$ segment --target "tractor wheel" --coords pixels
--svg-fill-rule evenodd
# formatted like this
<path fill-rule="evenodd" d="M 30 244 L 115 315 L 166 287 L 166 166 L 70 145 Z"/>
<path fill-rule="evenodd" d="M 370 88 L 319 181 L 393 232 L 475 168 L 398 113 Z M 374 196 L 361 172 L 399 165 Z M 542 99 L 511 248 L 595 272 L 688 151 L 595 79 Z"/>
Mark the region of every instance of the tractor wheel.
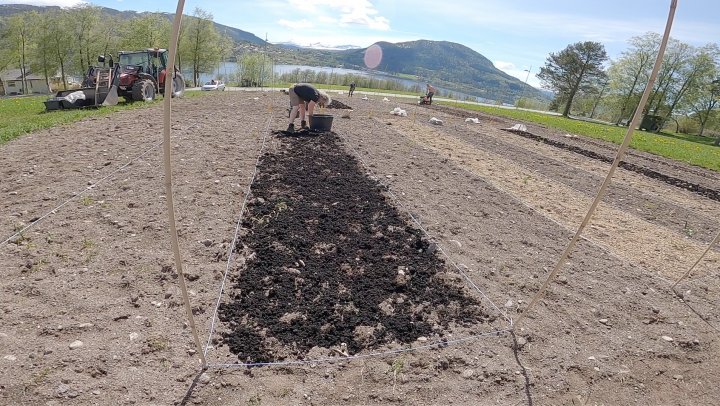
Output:
<path fill-rule="evenodd" d="M 149 80 L 139 80 L 134 83 L 132 90 L 132 97 L 133 101 L 151 101 L 155 99 L 155 89 L 153 83 Z"/>
<path fill-rule="evenodd" d="M 171 95 L 173 97 L 182 97 L 184 94 L 185 88 L 185 84 L 183 76 L 179 73 L 176 73 L 176 74 L 172 81 L 172 86 L 173 84 Z"/>

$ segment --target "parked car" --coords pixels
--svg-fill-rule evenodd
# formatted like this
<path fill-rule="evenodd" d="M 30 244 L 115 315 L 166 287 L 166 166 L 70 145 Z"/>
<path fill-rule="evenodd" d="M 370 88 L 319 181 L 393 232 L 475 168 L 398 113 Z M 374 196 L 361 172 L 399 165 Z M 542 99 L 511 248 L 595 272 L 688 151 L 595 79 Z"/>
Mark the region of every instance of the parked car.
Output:
<path fill-rule="evenodd" d="M 201 88 L 201 90 L 206 91 L 211 91 L 215 90 L 219 91 L 223 91 L 225 90 L 225 86 L 224 82 L 217 80 L 213 80 L 206 82 Z"/>

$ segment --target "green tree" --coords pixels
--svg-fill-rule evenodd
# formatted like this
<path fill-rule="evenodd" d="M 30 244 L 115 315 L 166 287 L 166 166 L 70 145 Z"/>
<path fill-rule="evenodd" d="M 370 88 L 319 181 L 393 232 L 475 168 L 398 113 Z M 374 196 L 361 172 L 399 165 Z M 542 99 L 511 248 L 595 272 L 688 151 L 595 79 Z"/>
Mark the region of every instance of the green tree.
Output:
<path fill-rule="evenodd" d="M 692 118 L 697 121 L 700 126 L 699 133 L 702 136 L 707 125 L 716 115 L 716 110 L 720 104 L 720 79 L 717 78 L 706 82 L 700 85 L 692 92 L 688 96 L 688 110 L 692 112 Z M 716 74 L 720 74 L 716 68 Z"/>
<path fill-rule="evenodd" d="M 6 49 L 4 55 L 7 60 L 7 65 L 11 65 L 19 66 L 21 75 L 22 85 L 21 93 L 25 93 L 28 91 L 27 80 L 27 75 L 30 73 L 29 58 L 34 43 L 32 39 L 32 30 L 33 18 L 37 18 L 37 13 L 33 12 L 20 13 L 10 17 L 4 26 L 3 33 L 1 34 L 3 45 Z"/>
<path fill-rule="evenodd" d="M 185 19 L 180 25 L 178 35 L 178 39 L 175 65 L 181 72 L 185 71 L 184 65 L 185 61 L 185 57 L 186 51 L 185 41 L 187 38 L 186 31 L 187 33 L 187 20 Z"/>
<path fill-rule="evenodd" d="M 65 10 L 60 10 L 56 11 L 51 11 L 48 15 L 46 22 L 48 30 L 49 40 L 47 44 L 49 52 L 51 52 L 59 69 L 64 88 L 68 89 L 67 77 L 71 70 L 70 66 L 74 48 L 73 41 L 73 20 L 69 12 Z"/>
<path fill-rule="evenodd" d="M 85 72 L 88 67 L 95 64 L 97 56 L 102 52 L 101 43 L 97 38 L 101 37 L 98 33 L 101 26 L 101 12 L 99 7 L 85 4 L 80 6 L 74 7 L 68 10 L 70 20 L 72 24 L 70 27 L 74 28 L 74 37 L 75 49 L 74 56 L 76 60 L 75 73 Z"/>
<path fill-rule="evenodd" d="M 218 46 L 218 52 L 220 57 L 220 61 L 224 62 L 228 60 L 232 55 L 234 47 L 234 43 L 231 37 L 224 33 L 219 35 Z M 218 72 L 218 76 L 222 76 L 219 71 Z M 223 77 L 223 80 L 227 81 L 227 78 Z"/>
<path fill-rule="evenodd" d="M 562 115 L 568 117 L 574 97 L 580 91 L 589 93 L 596 88 L 601 81 L 607 76 L 603 69 L 603 64 L 607 59 L 607 55 L 603 45 L 597 42 L 586 41 L 573 44 L 556 54 L 552 52 L 547 59 L 545 66 L 540 68 L 540 72 L 537 76 L 545 88 L 555 91 L 558 98 L 563 100 L 565 104 Z"/>
<path fill-rule="evenodd" d="M 720 53 L 716 45 L 712 44 L 697 48 L 682 44 L 680 54 L 686 56 L 685 60 L 678 64 L 678 68 L 668 85 L 662 88 L 662 103 L 653 112 L 657 114 L 664 110 L 663 118 L 666 120 L 671 117 L 675 109 L 683 102 L 685 97 L 695 91 L 705 83 L 711 82 L 715 77 L 715 61 Z"/>
<path fill-rule="evenodd" d="M 620 124 L 622 120 L 627 119 L 633 112 L 631 106 L 636 105 L 647 82 L 661 41 L 661 35 L 651 32 L 630 39 L 630 48 L 622 53 L 618 60 L 611 62 L 610 68 L 608 69 L 610 92 L 619 96 L 620 103 L 617 113 L 615 123 Z"/>
<path fill-rule="evenodd" d="M 0 72 L 14 65 L 17 63 L 16 52 L 14 37 L 10 31 L 7 23 L 0 19 L 0 42 Z M 0 84 L 3 84 L 0 77 Z"/>
<path fill-rule="evenodd" d="M 122 22 L 118 21 L 117 19 L 106 16 L 105 21 L 98 27 L 98 43 L 99 47 L 98 50 L 100 55 L 108 56 L 117 54 L 118 50 L 122 50 L 121 44 L 122 36 L 121 30 L 122 28 Z"/>
<path fill-rule="evenodd" d="M 31 55 L 31 60 L 30 64 L 32 72 L 41 72 L 49 89 L 51 89 L 50 79 L 55 76 L 59 68 L 59 65 L 53 49 L 53 37 L 55 33 L 53 26 L 54 13 L 46 12 L 41 15 L 35 17 L 38 23 L 33 26 L 33 36 L 36 40 L 37 45 L 34 49 Z"/>
<path fill-rule="evenodd" d="M 244 53 L 239 60 L 238 71 L 238 77 L 241 86 L 263 86 L 272 79 L 272 60 L 262 53 Z M 316 80 L 320 83 L 324 83 L 322 80 Z M 315 75 L 313 79 L 318 79 Z"/>
<path fill-rule="evenodd" d="M 212 72 L 219 62 L 221 57 L 219 36 L 214 26 L 212 14 L 196 7 L 193 13 L 193 16 L 186 19 L 187 26 L 183 33 L 182 46 L 180 53 L 185 61 L 191 64 L 192 75 L 193 79 L 193 86 L 198 86 L 200 74 L 205 73 Z"/>
<path fill-rule="evenodd" d="M 164 15 L 157 13 L 149 13 L 125 21 L 120 29 L 122 39 L 120 43 L 120 48 L 124 50 L 140 50 L 148 48 L 168 48 L 171 29 L 171 23 Z"/>

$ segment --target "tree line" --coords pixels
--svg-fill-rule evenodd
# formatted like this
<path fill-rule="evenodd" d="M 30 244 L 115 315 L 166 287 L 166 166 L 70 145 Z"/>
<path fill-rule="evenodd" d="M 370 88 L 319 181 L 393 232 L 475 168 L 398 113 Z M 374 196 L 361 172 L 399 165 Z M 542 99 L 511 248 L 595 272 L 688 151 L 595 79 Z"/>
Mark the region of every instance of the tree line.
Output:
<path fill-rule="evenodd" d="M 303 69 L 297 68 L 289 72 L 278 74 L 274 72 L 274 61 L 265 54 L 258 52 L 251 52 L 242 54 L 237 60 L 238 70 L 225 79 L 236 82 L 241 86 L 258 87 L 280 84 L 299 83 L 312 83 L 332 85 L 349 86 L 350 83 L 355 83 L 357 87 L 389 90 L 394 91 L 414 92 L 419 93 L 425 89 L 418 84 L 408 85 L 392 79 L 380 79 L 375 77 L 355 74 L 336 73 L 331 70 L 330 72 L 311 69 Z"/>
<path fill-rule="evenodd" d="M 115 55 L 122 50 L 140 50 L 148 48 L 168 48 L 172 27 L 169 15 L 158 13 L 144 13 L 126 20 L 104 13 L 100 7 L 88 5 L 63 9 L 49 9 L 43 12 L 31 11 L 13 15 L 0 22 L 0 71 L 10 68 L 19 68 L 23 79 L 31 72 L 44 78 L 48 85 L 58 76 L 63 88 L 69 88 L 69 78 L 82 76 L 89 67 L 95 64 L 99 55 Z M 197 87 L 200 73 L 212 71 L 223 60 L 228 58 L 232 53 L 234 45 L 232 39 L 217 32 L 213 24 L 213 15 L 199 8 L 195 8 L 193 15 L 184 17 L 179 38 L 176 65 L 183 71 L 192 71 L 192 83 Z M 28 88 L 25 82 L 23 88 Z"/>
<path fill-rule="evenodd" d="M 130 19 L 121 19 L 104 13 L 100 7 L 88 5 L 64 9 L 49 9 L 43 12 L 32 11 L 13 15 L 0 21 L 0 70 L 19 67 L 23 79 L 30 72 L 45 78 L 48 84 L 57 76 L 65 89 L 69 87 L 69 77 L 80 78 L 95 61 L 98 55 L 116 55 L 118 51 L 151 48 L 167 48 L 171 30 L 169 14 L 144 13 Z M 556 96 L 548 108 L 561 112 L 564 116 L 577 115 L 626 125 L 633 115 L 650 74 L 661 39 L 659 34 L 651 32 L 629 39 L 629 48 L 611 62 L 602 43 L 588 41 L 571 44 L 559 52 L 550 54 L 537 76 L 545 88 L 553 91 Z M 680 131 L 702 135 L 709 131 L 720 138 L 720 51 L 716 43 L 695 47 L 671 38 L 659 73 L 644 113 L 657 121 L 659 128 L 672 124 Z M 191 72 L 189 85 L 198 86 L 201 73 L 212 72 L 220 62 L 236 58 L 239 68 L 232 76 L 239 85 L 263 86 L 275 81 L 290 82 L 310 82 L 346 85 L 353 80 L 359 87 L 377 87 L 392 90 L 421 91 L 391 80 L 380 80 L 361 76 L 337 75 L 308 71 L 276 77 L 273 71 L 274 59 L 261 52 L 242 52 L 230 38 L 219 33 L 214 26 L 212 14 L 195 7 L 192 16 L 185 16 L 181 28 L 176 65 L 184 72 Z M 534 100 L 519 99 L 518 105 L 536 105 Z"/>
<path fill-rule="evenodd" d="M 629 47 L 617 60 L 609 61 L 603 44 L 590 41 L 571 44 L 559 52 L 550 54 L 537 76 L 545 88 L 553 91 L 556 96 L 549 107 L 567 117 L 571 114 L 604 120 L 619 125 L 627 125 L 633 116 L 649 78 L 660 46 L 661 35 L 650 32 L 643 35 L 630 38 Z M 717 137 L 715 144 L 720 144 L 720 115 L 717 110 L 720 99 L 720 50 L 717 44 L 712 43 L 699 47 L 695 47 L 671 38 L 649 98 L 643 116 L 655 122 L 657 131 L 667 125 L 674 124 L 676 131 L 703 135 L 709 129 Z"/>
<path fill-rule="evenodd" d="M 59 80 L 59 85 L 66 89 L 71 87 L 70 78 L 82 78 L 90 66 L 95 65 L 99 55 L 116 55 L 121 50 L 140 50 L 148 48 L 167 48 L 172 26 L 169 15 L 161 13 L 144 13 L 129 19 L 123 19 L 104 13 L 100 7 L 89 5 L 82 5 L 65 9 L 52 8 L 42 12 L 32 11 L 16 14 L 0 21 L 0 71 L 10 68 L 19 68 L 23 80 L 31 73 L 43 77 L 50 88 L 51 81 Z M 382 80 L 353 75 L 336 75 L 304 70 L 276 76 L 273 71 L 275 62 L 266 53 L 245 51 L 236 48 L 231 38 L 219 33 L 214 26 L 212 14 L 195 7 L 192 16 L 184 16 L 180 32 L 176 64 L 181 71 L 189 72 L 188 85 L 199 86 L 201 73 L 213 72 L 221 62 L 235 58 L 238 62 L 238 70 L 226 78 L 242 86 L 266 86 L 278 82 L 307 82 L 346 85 L 353 81 L 360 87 L 383 88 L 390 90 L 420 90 L 408 87 L 391 80 Z M 21 88 L 29 88 L 25 82 Z"/>

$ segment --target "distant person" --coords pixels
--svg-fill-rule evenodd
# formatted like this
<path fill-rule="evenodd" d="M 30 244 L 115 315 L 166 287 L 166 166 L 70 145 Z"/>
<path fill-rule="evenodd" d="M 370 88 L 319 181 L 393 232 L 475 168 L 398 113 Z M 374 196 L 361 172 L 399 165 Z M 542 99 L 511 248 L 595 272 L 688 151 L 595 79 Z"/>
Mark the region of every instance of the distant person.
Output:
<path fill-rule="evenodd" d="M 305 120 L 306 111 L 311 124 L 315 106 L 318 104 L 325 107 L 331 103 L 331 98 L 324 92 L 307 83 L 299 83 L 289 88 L 289 93 L 291 108 L 289 119 L 288 132 L 294 132 L 294 122 L 299 109 L 301 121 L 301 128 L 307 128 L 307 123 Z"/>
<path fill-rule="evenodd" d="M 426 96 L 425 96 L 428 102 L 432 102 L 432 98 L 436 92 L 436 89 L 429 83 L 427 83 L 426 86 Z"/>
<path fill-rule="evenodd" d="M 352 97 L 356 87 L 356 84 L 353 82 L 350 83 L 349 97 Z"/>

